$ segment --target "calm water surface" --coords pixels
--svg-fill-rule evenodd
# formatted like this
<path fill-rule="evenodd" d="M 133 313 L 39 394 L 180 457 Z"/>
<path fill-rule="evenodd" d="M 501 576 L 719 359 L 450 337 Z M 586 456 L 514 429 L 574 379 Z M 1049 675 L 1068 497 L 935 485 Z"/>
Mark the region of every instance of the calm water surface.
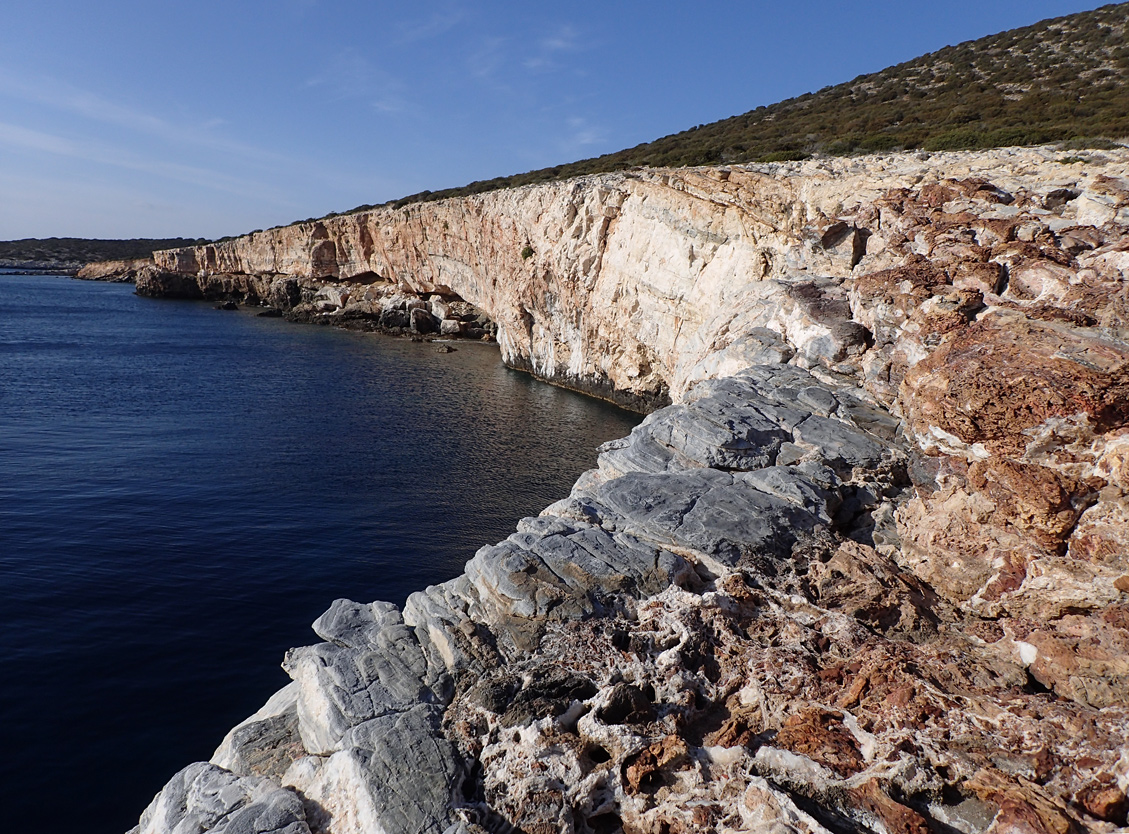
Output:
<path fill-rule="evenodd" d="M 628 433 L 638 417 L 505 369 L 490 345 L 466 344 L 440 355 L 434 346 L 217 311 L 211 305 L 137 298 L 131 286 L 77 282 L 56 277 L 0 275 L 0 739 L 0 792 L 13 819 L 33 813 L 38 832 L 120 832 L 132 826 L 155 792 L 183 765 L 208 758 L 228 728 L 258 708 L 287 679 L 278 665 L 286 648 L 317 642 L 308 625 L 337 597 L 402 602 L 410 592 L 455 576 L 479 546 L 505 538 L 519 519 L 566 495 L 577 474 L 594 464 L 597 444 Z"/>

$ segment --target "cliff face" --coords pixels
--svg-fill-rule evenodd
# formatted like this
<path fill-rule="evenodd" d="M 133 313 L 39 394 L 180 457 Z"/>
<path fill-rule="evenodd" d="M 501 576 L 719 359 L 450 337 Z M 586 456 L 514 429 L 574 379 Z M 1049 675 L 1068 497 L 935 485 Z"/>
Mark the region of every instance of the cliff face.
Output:
<path fill-rule="evenodd" d="M 218 245 L 157 253 L 157 265 L 175 273 L 289 275 L 328 280 L 386 280 L 420 292 L 451 291 L 482 309 L 498 323 L 503 360 L 552 381 L 584 389 L 613 387 L 623 398 L 659 399 L 665 390 L 684 391 L 699 361 L 728 345 L 734 320 L 751 312 L 767 322 L 769 307 L 785 306 L 782 316 L 795 315 L 795 305 L 778 284 L 806 271 L 810 275 L 848 275 L 851 269 L 852 241 L 825 249 L 819 242 L 843 201 L 869 177 L 815 169 L 793 177 L 753 171 L 706 171 L 609 175 L 397 210 L 387 209 L 272 230 Z"/>
<path fill-rule="evenodd" d="M 397 209 L 384 209 L 271 230 L 220 244 L 156 253 L 156 263 L 169 272 L 298 277 L 338 281 L 390 281 L 419 292 L 451 291 L 487 312 L 498 324 L 503 360 L 553 381 L 582 388 L 611 386 L 622 394 L 651 397 L 668 388 L 676 398 L 695 379 L 708 374 L 699 363 L 719 361 L 718 353 L 744 361 L 750 328 L 767 325 L 804 343 L 800 361 L 834 362 L 863 349 L 862 333 L 800 333 L 811 326 L 812 293 L 794 292 L 794 284 L 826 278 L 832 302 L 846 297 L 836 290 L 847 279 L 900 265 L 907 254 L 903 230 L 884 227 L 880 216 L 870 217 L 877 199 L 893 190 L 985 174 L 1008 191 L 1073 189 L 1084 196 L 1064 204 L 1054 219 L 1090 222 L 1114 213 L 1100 184 L 1089 187 L 1081 165 L 1055 165 L 1053 152 L 1027 150 L 976 154 L 939 154 L 923 159 L 906 155 L 866 161 L 837 159 L 738 169 L 710 169 L 607 175 Z"/>
<path fill-rule="evenodd" d="M 291 651 L 284 663 L 294 682 L 225 740 L 212 762 L 179 773 L 142 818 L 141 829 L 291 831 L 692 831 L 1112 831 L 1128 823 L 1129 658 L 1129 150 L 1090 155 L 1083 164 L 1038 149 L 801 162 L 778 166 L 609 175 L 289 227 L 214 246 L 160 253 L 138 290 L 169 294 L 210 288 L 261 295 L 284 280 L 351 288 L 326 316 L 348 310 L 354 287 L 382 282 L 420 294 L 458 295 L 493 318 L 505 360 L 553 381 L 650 403 L 669 395 L 675 404 L 652 413 L 630 437 L 607 446 L 570 496 L 469 561 L 464 576 L 411 596 L 405 608 L 338 601 L 314 626 L 324 643 Z"/>
<path fill-rule="evenodd" d="M 84 280 L 119 282 L 127 282 L 136 281 L 138 274 L 148 267 L 154 267 L 154 262 L 149 258 L 139 258 L 96 262 L 83 265 L 76 273 L 74 277 Z"/>

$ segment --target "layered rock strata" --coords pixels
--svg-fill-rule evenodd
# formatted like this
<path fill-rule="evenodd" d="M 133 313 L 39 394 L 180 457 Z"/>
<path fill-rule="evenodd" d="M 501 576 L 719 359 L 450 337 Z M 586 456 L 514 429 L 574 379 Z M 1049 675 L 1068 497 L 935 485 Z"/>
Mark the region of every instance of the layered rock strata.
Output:
<path fill-rule="evenodd" d="M 163 272 L 206 284 L 216 275 L 296 276 L 330 285 L 368 273 L 417 293 L 455 293 L 495 320 L 505 359 L 555 381 L 649 404 L 672 398 L 625 439 L 608 444 L 569 496 L 474 556 L 461 577 L 410 596 L 404 608 L 339 600 L 313 626 L 323 643 L 289 652 L 284 665 L 294 681 L 225 739 L 212 761 L 180 772 L 143 815 L 139 831 L 636 832 L 722 831 L 1029 832 L 1115 831 L 1127 826 L 1129 699 L 1129 151 L 1095 153 L 1081 163 L 1041 149 L 609 175 L 273 230 L 218 246 L 157 254 Z"/>

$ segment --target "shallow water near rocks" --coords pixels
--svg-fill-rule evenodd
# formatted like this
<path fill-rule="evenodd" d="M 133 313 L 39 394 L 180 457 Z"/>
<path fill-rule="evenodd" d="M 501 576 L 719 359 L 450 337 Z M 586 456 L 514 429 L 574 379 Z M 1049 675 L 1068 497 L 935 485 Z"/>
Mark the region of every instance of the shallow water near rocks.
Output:
<path fill-rule="evenodd" d="M 89 283 L 55 277 L 0 275 L 0 718 L 4 724 L 0 780 L 10 810 L 34 814 L 38 832 L 123 832 L 176 769 L 209 756 L 228 728 L 258 708 L 287 678 L 278 666 L 287 647 L 317 642 L 308 624 L 337 597 L 401 603 L 411 591 L 454 577 L 479 546 L 505 538 L 519 519 L 566 495 L 578 474 L 594 464 L 598 443 L 629 433 L 638 416 L 507 370 L 492 345 L 462 344 L 446 355 L 429 345 L 214 310 L 210 304 L 139 299 L 128 285 Z"/>

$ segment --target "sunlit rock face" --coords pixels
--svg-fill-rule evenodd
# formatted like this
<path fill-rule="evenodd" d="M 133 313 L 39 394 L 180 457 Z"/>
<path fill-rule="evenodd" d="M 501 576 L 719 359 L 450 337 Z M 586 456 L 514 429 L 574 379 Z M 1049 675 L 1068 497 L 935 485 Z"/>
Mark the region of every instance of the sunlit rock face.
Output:
<path fill-rule="evenodd" d="M 397 293 L 441 321 L 460 302 L 493 322 L 504 361 L 545 378 L 653 411 L 628 438 L 608 444 L 568 498 L 521 522 L 507 541 L 479 550 L 459 578 L 414 594 L 404 607 L 337 601 L 313 627 L 323 643 L 290 651 L 284 665 L 295 682 L 226 738 L 211 762 L 179 773 L 142 818 L 142 830 L 276 831 L 594 832 L 791 831 L 1112 832 L 1127 825 L 1129 681 L 1129 150 L 1090 152 L 1081 164 L 1045 148 L 954 154 L 905 154 L 744 167 L 612 174 L 299 224 L 208 247 L 161 252 L 138 288 L 156 294 L 291 291 L 291 305 L 322 298 L 326 316 Z"/>

